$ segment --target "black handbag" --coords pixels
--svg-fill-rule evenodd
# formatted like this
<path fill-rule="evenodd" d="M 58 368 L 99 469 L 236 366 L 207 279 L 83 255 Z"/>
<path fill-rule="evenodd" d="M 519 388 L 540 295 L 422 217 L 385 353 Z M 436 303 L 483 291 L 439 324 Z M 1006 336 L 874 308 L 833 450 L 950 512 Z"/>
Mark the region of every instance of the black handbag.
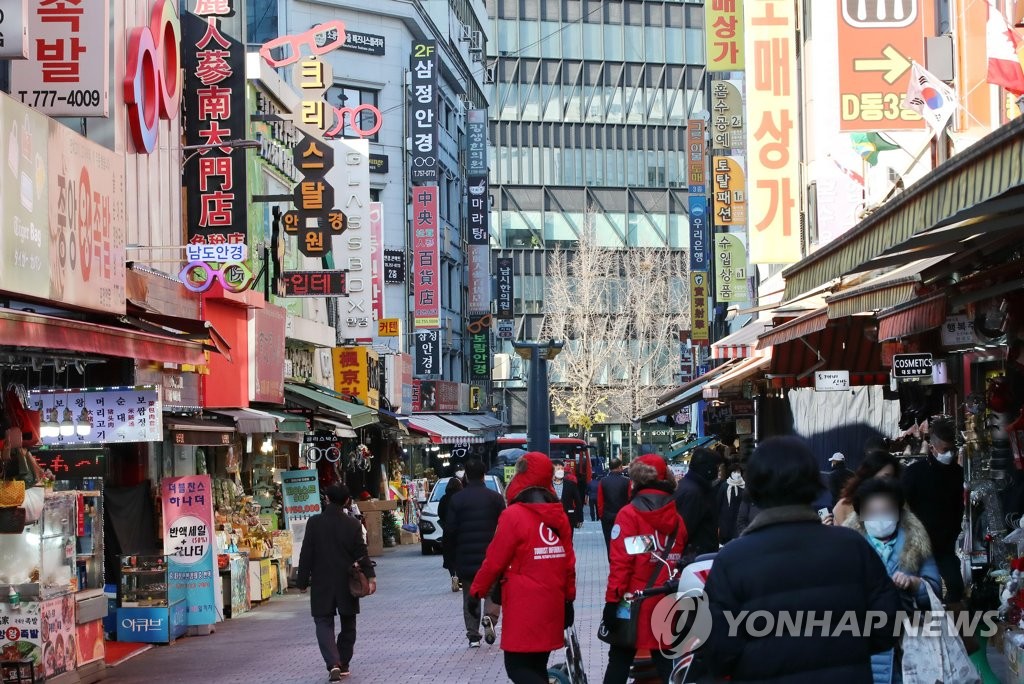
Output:
<path fill-rule="evenodd" d="M 602 618 L 597 635 L 600 640 L 610 645 L 625 648 L 636 648 L 640 610 L 642 601 L 634 601 L 629 604 L 629 618 L 618 617 L 610 624 Z M 661 572 L 663 566 L 659 563 L 647 583 L 646 589 L 652 588 Z M 665 550 L 671 553 L 678 531 L 678 526 L 666 543 Z"/>

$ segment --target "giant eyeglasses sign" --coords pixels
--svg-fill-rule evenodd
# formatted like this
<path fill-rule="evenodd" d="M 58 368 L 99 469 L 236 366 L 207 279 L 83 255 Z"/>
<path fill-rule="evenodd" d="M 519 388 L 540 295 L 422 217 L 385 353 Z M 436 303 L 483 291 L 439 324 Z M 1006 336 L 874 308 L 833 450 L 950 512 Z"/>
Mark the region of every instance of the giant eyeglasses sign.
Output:
<path fill-rule="evenodd" d="M 159 134 L 160 120 L 171 121 L 178 116 L 183 83 L 181 76 L 181 24 L 173 0 L 158 0 L 154 5 L 149 26 L 135 28 L 130 32 L 126 72 L 123 85 L 124 97 L 128 110 L 128 123 L 137 152 L 148 154 L 154 152 Z"/>
<path fill-rule="evenodd" d="M 253 280 L 253 273 L 245 262 L 247 255 L 247 248 L 245 244 L 233 243 L 231 244 L 198 244 L 185 246 L 187 264 L 179 274 L 179 279 L 187 289 L 193 292 L 204 292 L 210 289 L 216 280 L 226 291 L 239 294 L 249 288 Z"/>

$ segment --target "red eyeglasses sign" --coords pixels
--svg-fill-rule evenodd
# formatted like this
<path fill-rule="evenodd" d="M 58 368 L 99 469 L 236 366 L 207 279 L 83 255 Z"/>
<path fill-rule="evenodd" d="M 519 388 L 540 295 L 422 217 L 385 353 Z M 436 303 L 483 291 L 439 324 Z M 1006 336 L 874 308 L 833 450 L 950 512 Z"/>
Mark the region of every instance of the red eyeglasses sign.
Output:
<path fill-rule="evenodd" d="M 182 91 L 181 64 L 181 23 L 173 0 L 156 0 L 152 10 L 149 26 L 133 28 L 129 34 L 126 73 L 123 83 L 124 96 L 128 110 L 128 119 L 133 141 L 138 152 L 148 154 L 155 150 L 159 132 L 159 119 L 170 121 L 178 116 Z"/>

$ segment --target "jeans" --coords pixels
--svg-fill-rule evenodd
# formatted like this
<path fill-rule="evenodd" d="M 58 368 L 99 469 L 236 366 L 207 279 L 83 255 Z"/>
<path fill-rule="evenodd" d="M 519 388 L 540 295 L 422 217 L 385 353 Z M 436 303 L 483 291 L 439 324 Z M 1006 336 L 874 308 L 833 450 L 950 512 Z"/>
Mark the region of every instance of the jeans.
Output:
<path fill-rule="evenodd" d="M 505 669 L 509 679 L 514 684 L 548 684 L 547 663 L 551 652 L 520 653 L 505 651 L 504 656 Z"/>
<path fill-rule="evenodd" d="M 592 501 L 589 503 L 590 519 L 592 521 L 598 521 L 597 509 L 597 505 L 596 501 Z"/>
<path fill-rule="evenodd" d="M 356 639 L 356 616 L 339 616 L 341 630 L 335 639 L 334 615 L 314 617 L 318 644 L 327 669 L 337 666 L 346 666 L 350 664 Z"/>
<path fill-rule="evenodd" d="M 489 598 L 482 600 L 474 597 L 469 593 L 473 578 L 462 578 L 463 612 L 467 638 L 471 641 L 479 641 L 481 637 L 480 629 L 481 617 L 481 602 L 484 602 L 484 614 L 491 618 L 492 622 L 496 627 L 500 612 L 500 606 L 492 602 Z"/>
<path fill-rule="evenodd" d="M 947 552 L 935 552 L 934 557 L 946 590 L 944 603 L 955 603 L 963 600 L 964 590 L 963 578 L 961 571 L 961 562 L 954 551 Z"/>
<path fill-rule="evenodd" d="M 608 667 L 602 684 L 626 684 L 636 653 L 636 649 L 614 646 L 610 646 Z M 670 678 L 673 666 L 673 662 L 657 651 L 651 651 L 651 658 L 661 681 L 667 683 Z"/>

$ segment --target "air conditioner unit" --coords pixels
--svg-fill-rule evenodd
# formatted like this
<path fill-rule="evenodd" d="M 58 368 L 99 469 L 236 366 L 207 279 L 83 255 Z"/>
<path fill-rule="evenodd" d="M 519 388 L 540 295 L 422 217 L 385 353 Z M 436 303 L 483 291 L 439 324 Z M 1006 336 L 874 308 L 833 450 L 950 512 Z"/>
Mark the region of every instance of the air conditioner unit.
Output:
<path fill-rule="evenodd" d="M 481 31 L 473 31 L 471 39 L 471 50 L 482 50 L 483 46 L 483 35 Z"/>
<path fill-rule="evenodd" d="M 492 375 L 492 380 L 497 381 L 506 381 L 510 379 L 511 375 L 511 361 L 510 354 L 504 353 L 499 353 L 494 355 Z"/>
<path fill-rule="evenodd" d="M 463 24 L 461 27 L 461 31 L 460 42 L 470 42 L 473 40 L 473 36 L 474 32 L 472 31 L 470 26 Z"/>
<path fill-rule="evenodd" d="M 469 51 L 470 57 L 472 62 L 478 63 L 483 62 L 483 53 L 482 49 L 478 48 L 471 48 Z"/>

